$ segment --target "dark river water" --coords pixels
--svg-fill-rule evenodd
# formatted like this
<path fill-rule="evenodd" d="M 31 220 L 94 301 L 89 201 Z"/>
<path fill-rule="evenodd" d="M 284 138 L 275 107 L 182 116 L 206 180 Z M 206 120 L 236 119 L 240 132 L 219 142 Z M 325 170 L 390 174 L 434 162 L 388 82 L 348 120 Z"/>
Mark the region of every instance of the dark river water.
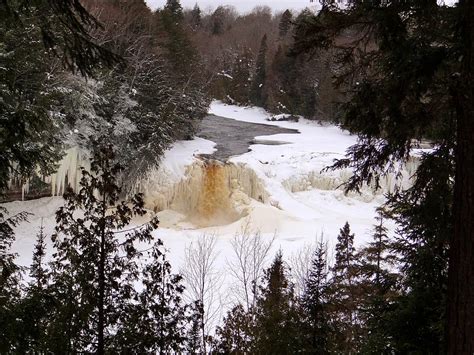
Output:
<path fill-rule="evenodd" d="M 198 130 L 197 136 L 215 142 L 217 150 L 211 155 L 205 157 L 225 162 L 229 158 L 236 155 L 244 154 L 250 150 L 250 145 L 255 143 L 262 144 L 267 144 L 274 145 L 285 144 L 284 142 L 272 141 L 266 141 L 254 140 L 258 136 L 272 135 L 282 133 L 299 134 L 298 130 L 283 128 L 271 125 L 263 124 L 249 123 L 223 117 L 212 115 L 208 115 L 202 121 Z"/>

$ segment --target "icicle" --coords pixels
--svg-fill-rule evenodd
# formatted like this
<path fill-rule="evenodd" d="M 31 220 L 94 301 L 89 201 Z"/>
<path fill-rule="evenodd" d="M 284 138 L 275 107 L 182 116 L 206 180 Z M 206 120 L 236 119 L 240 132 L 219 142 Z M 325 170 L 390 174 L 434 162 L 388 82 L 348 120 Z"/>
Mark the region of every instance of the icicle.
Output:
<path fill-rule="evenodd" d="M 82 150 L 78 147 L 72 147 L 66 151 L 66 153 L 62 160 L 58 164 L 58 170 L 53 174 L 49 176 L 43 176 L 42 181 L 51 185 L 51 192 L 52 196 L 62 195 L 69 184 L 76 192 L 78 190 L 81 177 L 81 166 L 88 170 L 90 169 L 89 155 L 87 151 Z M 30 179 L 26 177 L 26 180 L 21 179 L 17 176 L 13 175 L 8 182 L 8 189 L 21 188 L 21 199 L 25 201 L 25 197 L 30 193 Z M 42 175 L 39 167 L 36 171 L 37 176 Z"/>
<path fill-rule="evenodd" d="M 65 191 L 67 186 L 71 186 L 74 191 L 78 191 L 81 175 L 81 166 L 88 170 L 90 167 L 90 163 L 87 152 L 83 151 L 78 147 L 74 147 L 67 150 L 66 154 L 60 162 L 57 172 L 48 177 L 50 181 L 52 194 L 54 196 L 62 195 Z"/>
<path fill-rule="evenodd" d="M 25 199 L 25 194 L 26 196 L 29 192 L 30 183 L 30 179 L 26 179 L 26 180 L 22 185 L 21 189 L 22 193 L 22 201 L 26 200 Z"/>

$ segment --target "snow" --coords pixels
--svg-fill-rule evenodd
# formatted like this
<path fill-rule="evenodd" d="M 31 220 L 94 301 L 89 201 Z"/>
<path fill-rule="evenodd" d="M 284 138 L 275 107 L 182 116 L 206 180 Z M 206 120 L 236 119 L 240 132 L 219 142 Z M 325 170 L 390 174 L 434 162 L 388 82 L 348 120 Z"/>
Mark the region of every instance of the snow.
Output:
<path fill-rule="evenodd" d="M 225 77 L 229 79 L 233 80 L 233 77 L 227 73 L 223 72 L 219 73 L 217 75 Z"/>
<path fill-rule="evenodd" d="M 383 180 L 383 191 L 374 191 L 369 187 L 364 188 L 361 195 L 353 194 L 345 195 L 339 186 L 352 174 L 349 170 L 324 172 L 320 171 L 332 163 L 334 159 L 343 157 L 347 148 L 356 142 L 356 137 L 335 126 L 323 125 L 300 118 L 298 122 L 282 121 L 267 121 L 272 115 L 262 109 L 227 105 L 214 100 L 209 112 L 216 115 L 242 121 L 272 125 L 298 130 L 300 134 L 284 134 L 256 137 L 259 143 L 276 141 L 289 143 L 282 145 L 253 144 L 249 153 L 233 157 L 228 164 L 214 166 L 211 171 L 219 186 L 212 185 L 211 193 L 220 194 L 222 199 L 215 199 L 227 207 L 217 206 L 210 211 L 218 215 L 218 219 L 202 215 L 203 199 L 208 199 L 209 190 L 203 188 L 210 171 L 209 165 L 200 158 L 200 154 L 211 154 L 214 150 L 214 143 L 201 138 L 177 142 L 165 154 L 159 166 L 144 177 L 137 189 L 144 192 L 147 208 L 156 211 L 160 220 L 160 228 L 154 232 L 155 236 L 161 238 L 169 252 L 169 259 L 177 271 L 183 264 L 185 247 L 192 241 L 204 234 L 216 235 L 217 269 L 226 274 L 227 262 L 234 257 L 229 241 L 248 224 L 266 240 L 276 237 L 270 258 L 277 249 L 281 249 L 286 260 L 323 234 L 333 248 L 339 230 L 348 220 L 355 235 L 356 246 L 369 241 L 376 209 L 384 200 L 383 192 L 393 189 L 396 182 L 393 177 Z M 15 202 L 4 204 L 11 214 L 24 210 L 32 213 L 28 222 L 16 228 L 17 240 L 12 247 L 19 255 L 19 264 L 30 265 L 35 235 L 43 220 L 46 234 L 52 234 L 54 223 L 54 212 L 61 204 L 61 198 L 53 197 L 24 202 Z M 83 156 L 77 150 L 68 152 L 60 170 L 53 179 L 54 191 L 62 191 L 65 183 L 65 176 L 71 173 L 73 185 L 78 180 L 71 169 L 83 161 Z M 416 160 L 404 167 L 404 178 L 400 183 L 405 187 L 409 186 L 409 178 L 414 172 Z M 223 296 L 233 280 L 227 277 L 219 291 Z M 387 226 L 392 232 L 395 226 L 387 221 Z"/>
<path fill-rule="evenodd" d="M 173 146 L 166 151 L 164 155 L 161 163 L 157 170 L 161 171 L 165 171 L 176 181 L 185 177 L 186 167 L 191 165 L 199 154 L 212 154 L 215 150 L 215 143 L 202 138 L 197 137 L 192 140 L 182 141 L 175 142 Z M 150 172 L 151 177 L 156 174 L 156 170 Z"/>
<path fill-rule="evenodd" d="M 45 234 L 50 235 L 53 233 L 55 224 L 55 212 L 63 203 L 62 197 L 49 197 L 35 200 L 25 201 L 16 201 L 2 204 L 8 211 L 9 215 L 12 216 L 23 211 L 29 212 L 28 221 L 21 224 L 16 228 L 16 238 L 12 248 L 13 252 L 18 253 L 17 263 L 23 266 L 29 266 L 31 263 L 36 235 L 43 223 Z"/>

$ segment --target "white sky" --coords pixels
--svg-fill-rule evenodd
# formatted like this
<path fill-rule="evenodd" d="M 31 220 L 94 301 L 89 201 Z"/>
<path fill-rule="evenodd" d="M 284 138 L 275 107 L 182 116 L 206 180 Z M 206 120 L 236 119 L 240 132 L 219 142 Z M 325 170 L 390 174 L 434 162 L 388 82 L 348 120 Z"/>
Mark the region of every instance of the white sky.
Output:
<path fill-rule="evenodd" d="M 200 6 L 201 10 L 212 10 L 212 11 L 220 5 L 233 5 L 239 12 L 243 13 L 251 11 L 255 6 L 262 5 L 267 5 L 275 11 L 283 11 L 286 9 L 292 9 L 301 10 L 307 7 L 314 8 L 318 7 L 319 3 L 319 0 L 314 0 L 314 2 L 310 2 L 310 0 L 181 0 L 181 5 L 185 8 L 192 8 L 196 3 Z M 159 7 L 163 7 L 167 0 L 145 0 L 149 7 L 154 10 Z M 438 0 L 438 3 L 444 3 L 448 5 L 452 5 L 458 2 L 458 0 Z"/>
<path fill-rule="evenodd" d="M 181 5 L 185 8 L 192 8 L 197 2 L 202 10 L 206 10 L 209 8 L 214 9 L 220 5 L 232 5 L 240 12 L 244 13 L 252 10 L 255 6 L 262 5 L 267 5 L 275 11 L 282 11 L 288 8 L 300 10 L 306 7 L 313 7 L 320 2 L 316 0 L 312 3 L 308 0 L 181 0 Z M 166 3 L 166 0 L 146 0 L 148 6 L 154 9 L 161 7 Z"/>

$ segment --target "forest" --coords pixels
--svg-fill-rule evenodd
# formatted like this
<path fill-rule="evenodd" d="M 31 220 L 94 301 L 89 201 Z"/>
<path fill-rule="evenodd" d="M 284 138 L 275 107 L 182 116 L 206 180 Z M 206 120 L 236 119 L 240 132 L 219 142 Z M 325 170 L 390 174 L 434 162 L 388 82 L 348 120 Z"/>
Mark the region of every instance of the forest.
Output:
<path fill-rule="evenodd" d="M 13 248 L 16 228 L 33 216 L 27 210 L 14 214 L 0 204 L 0 354 L 118 353 L 261 354 L 474 354 L 474 21 L 474 1 L 464 0 L 447 5 L 434 1 L 321 1 L 317 10 L 275 12 L 257 4 L 253 11 L 244 14 L 225 4 L 211 10 L 183 8 L 178 0 L 167 0 L 164 7 L 152 11 L 143 0 L 1 0 L 0 5 L 0 202 L 4 203 L 24 198 L 26 185 L 31 198 L 50 196 L 50 175 L 59 169 L 58 163 L 72 147 L 80 150 L 91 163 L 81 168 L 78 188 L 66 188 L 62 206 L 55 213 L 54 233 L 48 235 L 42 226 L 33 236 L 35 244 L 30 266 L 19 265 Z M 357 136 L 357 143 L 349 147 L 344 158 L 335 160 L 325 170 L 352 169 L 353 173 L 343 186 L 345 193 L 358 193 L 366 183 L 379 187 L 383 178 L 396 173 L 397 164 L 407 162 L 424 141 L 431 147 L 422 151 L 411 187 L 387 192 L 370 229 L 370 242 L 358 246 L 349 222 L 340 219 L 339 235 L 323 235 L 295 261 L 283 249 L 273 253 L 273 240 L 264 240 L 257 232 L 243 231 L 232 238 L 232 274 L 238 281 L 232 303 L 222 317 L 213 310 L 220 279 L 213 273 L 215 236 L 204 236 L 185 249 L 186 268 L 178 270 L 169 262 L 167 245 L 153 234 L 161 222 L 146 209 L 141 182 L 175 142 L 193 140 L 214 99 L 230 105 L 259 107 L 271 113 L 274 120 L 293 121 L 306 120 L 319 125 L 335 125 Z M 325 238 L 335 240 L 332 251 Z M 396 226 L 390 232 L 386 221 Z"/>

